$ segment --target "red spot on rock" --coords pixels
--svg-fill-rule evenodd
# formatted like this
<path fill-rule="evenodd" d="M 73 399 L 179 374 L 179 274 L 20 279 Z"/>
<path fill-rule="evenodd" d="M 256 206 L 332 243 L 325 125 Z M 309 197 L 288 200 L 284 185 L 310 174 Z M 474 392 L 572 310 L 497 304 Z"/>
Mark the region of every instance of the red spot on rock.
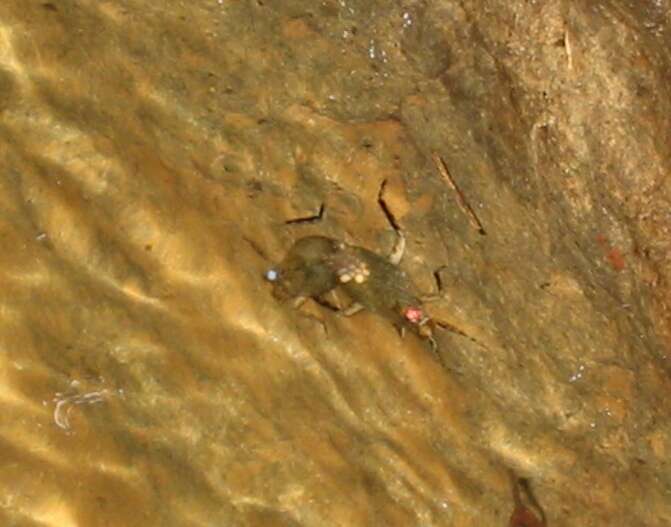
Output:
<path fill-rule="evenodd" d="M 530 488 L 527 480 L 516 478 L 512 472 L 510 473 L 513 484 L 513 498 L 515 505 L 513 512 L 509 520 L 508 527 L 547 527 L 544 512 L 533 495 Z M 524 497 L 530 506 L 523 504 L 523 497 Z M 537 511 L 533 512 L 531 506 Z"/>
<path fill-rule="evenodd" d="M 610 263 L 614 270 L 619 271 L 623 270 L 625 267 L 625 261 L 623 256 L 619 249 L 615 248 L 611 248 L 607 253 L 606 257 Z"/>
<path fill-rule="evenodd" d="M 509 523 L 509 527 L 544 527 L 545 524 L 540 520 L 528 509 L 522 506 L 514 511 L 510 519 Z"/>
<path fill-rule="evenodd" d="M 605 257 L 615 271 L 622 271 L 625 267 L 625 260 L 621 251 L 615 247 L 612 247 L 604 234 L 597 234 L 595 238 L 597 242 L 605 252 Z"/>

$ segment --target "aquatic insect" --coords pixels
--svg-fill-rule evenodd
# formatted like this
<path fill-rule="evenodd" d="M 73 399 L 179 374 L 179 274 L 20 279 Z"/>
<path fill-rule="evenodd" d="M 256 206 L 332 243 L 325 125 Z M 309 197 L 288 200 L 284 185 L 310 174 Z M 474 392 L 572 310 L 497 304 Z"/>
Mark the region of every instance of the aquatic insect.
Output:
<path fill-rule="evenodd" d="M 367 249 L 323 236 L 307 236 L 296 241 L 280 264 L 266 272 L 266 279 L 273 284 L 273 295 L 280 300 L 292 299 L 297 307 L 307 298 L 311 297 L 319 300 L 321 296 L 337 288 L 342 290 L 351 298 L 352 304 L 341 312 L 348 316 L 365 309 L 382 316 L 393 323 L 403 333 L 406 328 L 430 341 L 434 350 L 436 346 L 431 329 L 432 323 L 425 310 L 417 289 L 411 279 L 398 265 L 405 251 L 405 237 L 398 231 L 399 238 L 390 256 L 383 257 Z"/>

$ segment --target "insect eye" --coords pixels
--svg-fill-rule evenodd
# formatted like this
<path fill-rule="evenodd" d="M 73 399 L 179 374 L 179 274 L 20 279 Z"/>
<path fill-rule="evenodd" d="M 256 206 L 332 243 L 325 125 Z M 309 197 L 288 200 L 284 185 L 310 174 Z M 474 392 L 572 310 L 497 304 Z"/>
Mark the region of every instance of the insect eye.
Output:
<path fill-rule="evenodd" d="M 273 282 L 274 282 L 278 280 L 280 275 L 279 271 L 277 269 L 271 268 L 265 273 L 265 277 L 268 281 Z"/>

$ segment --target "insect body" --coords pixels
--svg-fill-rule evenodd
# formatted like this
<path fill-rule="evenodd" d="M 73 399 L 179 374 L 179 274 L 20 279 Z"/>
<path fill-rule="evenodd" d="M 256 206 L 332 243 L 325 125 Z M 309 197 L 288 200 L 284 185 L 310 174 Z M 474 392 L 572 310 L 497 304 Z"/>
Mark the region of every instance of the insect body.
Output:
<path fill-rule="evenodd" d="M 433 345 L 429 322 L 416 288 L 410 278 L 397 264 L 402 256 L 405 243 L 402 235 L 390 258 L 385 258 L 367 249 L 322 236 L 307 236 L 296 241 L 280 264 L 266 273 L 266 278 L 273 283 L 273 295 L 280 300 L 310 298 L 316 298 L 336 288 L 343 290 L 354 301 L 343 313 L 349 315 L 365 309 L 380 315 L 391 321 L 399 330 L 409 329 L 422 336 L 430 339 Z"/>
<path fill-rule="evenodd" d="M 297 299 L 309 297 L 318 297 L 335 288 L 338 284 L 338 278 L 327 258 L 338 252 L 339 241 L 321 236 L 307 236 L 296 241 L 278 267 L 269 270 L 266 274 L 266 278 L 274 284 L 273 295 L 280 300 Z"/>

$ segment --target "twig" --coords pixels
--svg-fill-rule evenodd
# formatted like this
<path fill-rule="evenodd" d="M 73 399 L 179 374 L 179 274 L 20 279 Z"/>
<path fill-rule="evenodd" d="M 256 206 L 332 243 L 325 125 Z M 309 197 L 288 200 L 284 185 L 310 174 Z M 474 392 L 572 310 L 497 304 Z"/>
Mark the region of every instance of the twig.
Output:
<path fill-rule="evenodd" d="M 384 198 L 384 193 L 386 188 L 387 180 L 385 179 L 381 182 L 378 194 L 378 203 L 384 214 L 388 222 L 392 227 L 397 232 L 401 230 L 399 225 L 394 215 L 389 208 Z"/>
<path fill-rule="evenodd" d="M 313 223 L 322 220 L 325 213 L 325 204 L 321 202 L 319 209 L 317 213 L 309 216 L 304 217 L 300 217 L 287 220 L 284 223 L 287 225 L 307 223 Z"/>
<path fill-rule="evenodd" d="M 458 204 L 464 213 L 468 216 L 471 223 L 476 230 L 482 235 L 486 235 L 486 232 L 482 224 L 472 208 L 468 203 L 463 193 L 459 188 L 449 172 L 446 164 L 442 157 L 435 153 L 432 156 L 434 162 L 439 172 L 455 192 Z"/>
<path fill-rule="evenodd" d="M 386 188 L 387 180 L 385 179 L 381 182 L 378 194 L 378 203 L 388 222 L 397 235 L 397 239 L 388 258 L 391 263 L 395 265 L 399 264 L 404 254 L 406 245 L 405 237 L 399 224 L 396 218 L 384 199 L 384 193 Z"/>

